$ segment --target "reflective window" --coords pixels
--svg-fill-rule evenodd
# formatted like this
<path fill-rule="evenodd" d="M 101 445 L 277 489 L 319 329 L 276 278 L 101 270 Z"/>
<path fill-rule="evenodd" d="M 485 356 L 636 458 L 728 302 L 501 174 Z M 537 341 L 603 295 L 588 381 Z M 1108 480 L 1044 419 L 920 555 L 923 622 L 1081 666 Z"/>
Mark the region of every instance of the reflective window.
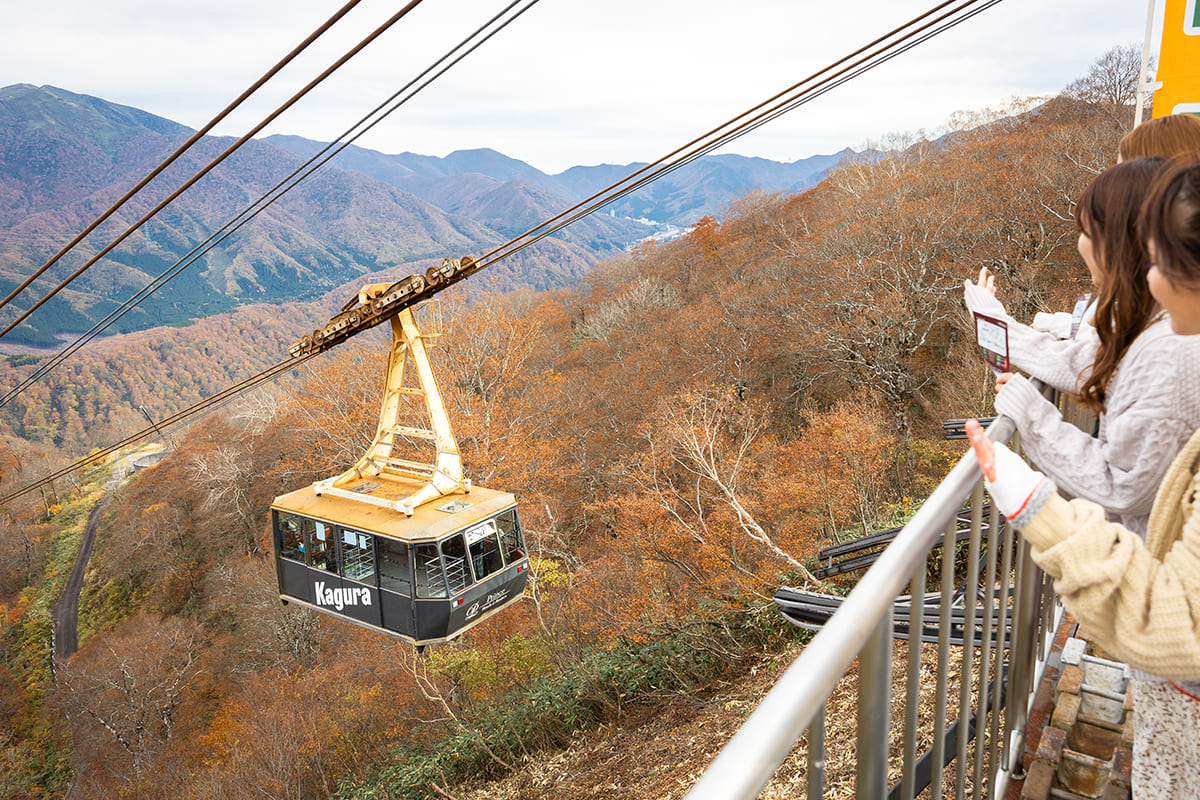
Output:
<path fill-rule="evenodd" d="M 441 561 L 436 544 L 419 544 L 414 546 L 416 593 L 418 598 L 441 598 L 447 596 L 446 584 L 441 565 Z"/>
<path fill-rule="evenodd" d="M 473 583 L 472 577 L 468 571 L 467 563 L 467 550 L 462 534 L 456 534 L 441 542 L 441 549 L 450 595 L 455 594 L 463 590 Z"/>
<path fill-rule="evenodd" d="M 466 531 L 465 535 L 470 554 L 471 565 L 476 580 L 481 580 L 502 569 L 504 565 L 501 555 L 500 545 L 494 520 L 489 520 Z"/>
<path fill-rule="evenodd" d="M 365 533 L 348 529 L 342 529 L 342 552 L 343 574 L 345 578 L 374 585 L 375 581 L 375 570 L 374 537 Z"/>
<path fill-rule="evenodd" d="M 526 555 L 516 508 L 504 512 L 495 518 L 506 563 L 510 564 L 525 557 Z"/>
<path fill-rule="evenodd" d="M 411 597 L 411 577 L 408 559 L 408 549 L 405 543 L 386 538 L 380 537 L 376 539 L 379 555 L 379 586 Z"/>
<path fill-rule="evenodd" d="M 276 539 L 281 557 L 303 561 L 305 550 L 300 518 L 288 513 L 277 512 L 276 519 Z"/>
<path fill-rule="evenodd" d="M 337 574 L 337 549 L 333 529 L 325 523 L 316 520 L 304 519 L 307 562 L 309 566 L 328 571 Z"/>

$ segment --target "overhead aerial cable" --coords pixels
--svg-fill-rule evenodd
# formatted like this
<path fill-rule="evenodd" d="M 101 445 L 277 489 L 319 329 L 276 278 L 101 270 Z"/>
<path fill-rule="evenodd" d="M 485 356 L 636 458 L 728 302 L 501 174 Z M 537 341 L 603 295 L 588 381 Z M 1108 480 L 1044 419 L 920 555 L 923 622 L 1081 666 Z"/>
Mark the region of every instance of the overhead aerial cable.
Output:
<path fill-rule="evenodd" d="M 624 196 L 742 136 L 947 30 L 998 4 L 1002 0 L 948 0 L 915 18 L 682 146 L 579 202 L 550 219 L 482 255 L 476 271 L 531 245 Z M 937 17 L 938 12 L 956 3 L 960 4 Z"/>
<path fill-rule="evenodd" d="M 484 254 L 478 259 L 444 259 L 441 266 L 430 268 L 423 279 L 418 275 L 395 283 L 392 290 L 358 309 L 349 305 L 322 330 L 314 331 L 313 335 L 293 344 L 292 355 L 325 350 L 363 330 L 387 320 L 389 316 L 533 244 L 597 210 L 811 100 L 999 3 L 1000 0 L 948 0 L 754 107 L 583 200 L 554 217 Z M 940 14 L 947 6 L 956 6 Z"/>
<path fill-rule="evenodd" d="M 408 4 L 381 25 L 279 107 L 153 208 L 48 293 L 0 331 L 0 339 L 11 331 L 108 253 L 136 231 L 278 117 L 418 5 L 423 0 L 411 0 Z"/>
<path fill-rule="evenodd" d="M 418 276 L 393 284 L 405 297 L 388 309 L 388 314 L 372 318 L 368 324 L 351 325 L 325 345 L 314 348 L 293 348 L 293 356 L 273 367 L 160 423 L 164 425 L 175 424 L 221 401 L 285 372 L 355 333 L 390 318 L 404 308 L 427 299 L 455 283 L 511 255 L 629 193 L 805 103 L 999 3 L 1001 0 L 948 0 L 739 115 L 553 217 L 477 259 L 444 259 L 442 266 L 427 270 L 428 282 Z M 148 428 L 103 450 L 0 498 L 1 505 L 149 435 L 153 430 Z M 938 16 L 939 12 L 958 2 L 958 6 Z M 797 93 L 798 88 L 811 83 L 808 89 Z"/>
<path fill-rule="evenodd" d="M 241 104 L 358 4 L 362 0 L 351 0 L 325 22 L 204 126 L 198 130 L 161 163 L 122 196 L 110 207 L 65 245 L 50 259 L 0 301 L 0 309 L 5 306 L 113 214 L 158 175 L 202 138 Z"/>
<path fill-rule="evenodd" d="M 536 4 L 540 0 L 524 0 L 524 6 L 510 14 L 523 0 L 514 0 L 340 135 L 304 162 L 262 196 L 243 209 L 224 225 L 69 345 L 49 359 L 39 364 L 36 370 L 0 398 L 0 408 L 43 377 L 135 307 L 242 227 L 380 122 L 395 111 L 477 48 Z"/>
<path fill-rule="evenodd" d="M 396 313 L 477 272 L 533 244 L 597 210 L 828 91 L 997 4 L 1001 0 L 948 0 L 825 68 L 630 175 L 478 258 L 444 259 L 439 266 L 428 269 L 424 276 L 413 276 L 397 281 L 374 298 L 357 305 L 352 301 L 322 329 L 293 343 L 289 349 L 293 356 L 327 350 L 358 333 L 381 323 Z M 958 2 L 957 6 L 939 15 L 940 11 Z"/>

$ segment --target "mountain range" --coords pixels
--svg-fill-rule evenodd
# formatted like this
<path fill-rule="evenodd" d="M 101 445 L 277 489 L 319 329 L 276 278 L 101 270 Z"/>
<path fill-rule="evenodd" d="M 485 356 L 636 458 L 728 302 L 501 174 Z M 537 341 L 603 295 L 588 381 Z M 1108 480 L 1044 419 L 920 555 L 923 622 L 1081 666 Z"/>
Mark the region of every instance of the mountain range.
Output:
<path fill-rule="evenodd" d="M 111 334 L 188 321 L 253 303 L 312 299 L 374 273 L 412 274 L 448 255 L 480 254 L 520 234 L 646 165 L 576 166 L 554 176 L 489 149 L 458 151 L 439 157 L 406 153 L 391 155 L 352 146 L 240 227 L 231 223 L 327 145 L 298 137 L 278 135 L 248 142 L 160 212 L 152 213 L 174 190 L 234 144 L 232 137 L 204 137 L 8 306 L 0 309 L 0 322 L 7 324 L 144 216 L 151 219 L 4 338 L 0 348 L 51 348 L 96 324 L 178 263 L 188 267 L 107 328 Z M 0 88 L 0 288 L 6 296 L 184 142 L 193 130 L 145 111 L 53 87 L 19 84 Z M 851 151 L 786 163 L 733 155 L 705 156 L 559 232 L 491 270 L 497 288 L 549 288 L 574 283 L 594 265 L 644 239 L 689 226 L 707 214 L 719 215 L 730 201 L 755 191 L 792 192 L 812 186 Z"/>

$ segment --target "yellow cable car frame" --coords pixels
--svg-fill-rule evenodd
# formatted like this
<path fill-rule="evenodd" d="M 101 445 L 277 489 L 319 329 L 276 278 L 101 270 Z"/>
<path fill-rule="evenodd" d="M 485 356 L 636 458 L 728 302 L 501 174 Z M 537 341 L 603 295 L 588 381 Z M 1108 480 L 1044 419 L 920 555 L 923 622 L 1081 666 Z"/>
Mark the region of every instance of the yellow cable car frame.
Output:
<path fill-rule="evenodd" d="M 370 448 L 352 468 L 337 476 L 277 497 L 272 505 L 273 537 L 280 597 L 284 603 L 296 603 L 376 631 L 409 641 L 418 646 L 448 641 L 522 598 L 530 567 L 514 495 L 473 485 L 463 475 L 461 459 L 429 361 L 423 336 L 409 307 L 391 319 L 393 338 L 378 429 Z M 399 424 L 404 395 L 423 397 L 430 424 L 428 430 Z M 394 452 L 397 441 L 428 440 L 437 448 L 434 462 L 428 463 L 401 458 Z M 389 285 L 365 286 L 357 299 L 365 306 Z M 418 379 L 416 386 L 405 383 L 409 360 Z"/>

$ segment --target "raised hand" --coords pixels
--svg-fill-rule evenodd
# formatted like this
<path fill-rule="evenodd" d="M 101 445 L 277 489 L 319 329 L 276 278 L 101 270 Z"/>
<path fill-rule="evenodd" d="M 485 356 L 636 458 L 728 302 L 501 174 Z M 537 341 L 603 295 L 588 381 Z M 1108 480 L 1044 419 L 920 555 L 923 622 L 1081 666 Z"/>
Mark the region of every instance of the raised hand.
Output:
<path fill-rule="evenodd" d="M 1054 490 L 1054 485 L 1041 473 L 1031 468 L 1022 458 L 1002 444 L 995 444 L 989 440 L 976 419 L 966 421 L 965 428 L 967 435 L 984 475 L 987 488 L 1000 512 L 1016 525 L 1025 524 L 1037 512 Z"/>
<path fill-rule="evenodd" d="M 979 422 L 973 418 L 964 423 L 968 439 L 975 453 L 985 477 L 990 482 L 996 480 L 997 476 L 995 460 L 995 449 L 993 444 L 988 438 Z"/>
<path fill-rule="evenodd" d="M 985 266 L 980 268 L 977 282 L 973 283 L 969 278 L 964 281 L 964 288 L 968 288 L 974 286 L 984 289 L 994 296 L 996 296 L 995 277 Z"/>

